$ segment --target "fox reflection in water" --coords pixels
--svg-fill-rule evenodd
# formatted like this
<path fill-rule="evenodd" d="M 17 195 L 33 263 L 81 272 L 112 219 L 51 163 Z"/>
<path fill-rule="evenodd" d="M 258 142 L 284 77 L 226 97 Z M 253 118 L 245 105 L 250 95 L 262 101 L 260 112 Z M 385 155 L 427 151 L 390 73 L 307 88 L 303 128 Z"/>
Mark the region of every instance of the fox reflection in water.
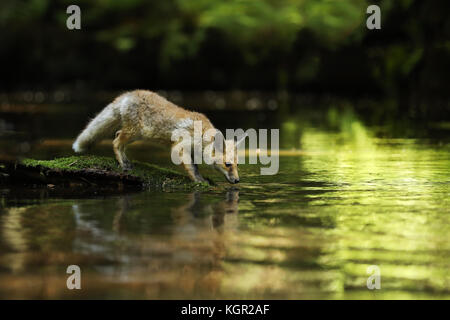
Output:
<path fill-rule="evenodd" d="M 133 217 L 136 212 L 142 212 L 140 199 L 132 196 L 120 198 L 112 218 L 112 232 L 105 234 L 81 214 L 80 208 L 74 210 L 79 217 L 76 229 L 85 235 L 76 237 L 78 241 L 75 249 L 87 254 L 102 251 L 104 257 L 114 260 L 116 265 L 100 269 L 112 281 L 140 283 L 145 286 L 149 297 L 162 297 L 166 292 L 178 292 L 180 296 L 190 295 L 198 291 L 204 293 L 213 294 L 219 290 L 221 281 L 224 274 L 222 263 L 227 251 L 228 243 L 238 225 L 238 214 L 239 190 L 231 190 L 226 192 L 224 200 L 211 202 L 210 195 L 204 195 L 198 192 L 187 195 L 187 200 L 185 204 L 155 211 L 147 210 L 147 214 L 140 216 L 140 220 L 137 224 Z M 105 238 L 111 240 L 109 245 L 104 243 Z M 92 237 L 85 236 L 88 232 Z"/>
<path fill-rule="evenodd" d="M 222 227 L 228 227 L 235 226 L 238 210 L 239 192 L 236 190 L 231 190 L 226 193 L 226 200 L 213 204 L 205 204 L 200 201 L 201 194 L 197 192 L 190 194 L 188 203 L 172 210 L 172 216 L 176 225 L 180 227 L 188 225 L 195 219 L 206 215 L 206 224 L 210 224 L 211 227 L 219 231 L 223 231 Z"/>
<path fill-rule="evenodd" d="M 210 227 L 217 230 L 218 232 L 222 232 L 223 228 L 231 227 L 235 226 L 238 212 L 239 191 L 233 189 L 226 192 L 225 200 L 215 203 L 206 203 L 201 201 L 201 192 L 195 192 L 188 195 L 187 203 L 171 209 L 171 216 L 173 219 L 175 227 L 182 227 L 192 223 L 197 224 L 202 221 L 204 226 L 210 224 Z M 113 230 L 119 232 L 124 229 L 121 223 L 122 218 L 130 208 L 132 201 L 129 196 L 125 196 L 119 199 L 118 204 L 119 209 L 116 212 L 113 219 Z M 75 217 L 79 217 L 78 207 L 74 206 Z M 81 219 L 77 219 L 80 226 L 85 224 Z"/>
<path fill-rule="evenodd" d="M 113 286 L 119 285 L 124 289 L 133 287 L 133 293 L 150 298 L 167 297 L 185 296 L 199 292 L 213 294 L 219 289 L 224 272 L 221 264 L 226 253 L 229 239 L 237 228 L 239 192 L 231 189 L 220 202 L 211 194 L 191 193 L 184 204 L 170 207 L 171 195 L 166 193 L 156 200 L 159 210 L 147 209 L 156 203 L 147 200 L 145 193 L 101 200 L 73 200 L 69 205 L 65 203 L 5 209 L 0 226 L 3 231 L 0 235 L 3 246 L 9 254 L 7 259 L 0 259 L 1 267 L 15 274 L 6 277 L 0 275 L 1 294 L 10 294 L 20 281 L 23 286 L 20 297 L 60 298 L 69 294 L 65 287 L 66 273 L 50 273 L 45 278 L 53 277 L 56 281 L 46 281 L 31 275 L 39 270 L 53 270 L 56 266 L 76 264 L 83 270 L 83 284 L 92 288 L 103 288 L 108 283 Z M 44 247 L 39 245 L 43 238 L 48 239 Z M 43 292 L 51 295 L 39 296 Z"/>
<path fill-rule="evenodd" d="M 224 200 L 212 202 L 204 199 L 199 191 L 187 195 L 187 201 L 183 205 L 170 208 L 164 208 L 160 210 L 162 213 L 147 209 L 145 214 L 139 215 L 141 225 L 151 226 L 147 230 L 137 230 L 143 237 L 170 238 L 166 241 L 182 241 L 201 236 L 214 230 L 216 234 L 220 234 L 227 230 L 232 230 L 236 228 L 238 211 L 239 191 L 233 189 L 226 192 Z M 109 207 L 101 208 L 97 207 L 94 218 L 90 206 L 76 204 L 72 206 L 78 236 L 76 242 L 84 247 L 89 249 L 89 239 L 95 242 L 101 238 L 105 241 L 122 238 L 129 234 L 136 233 L 136 227 L 134 216 L 136 212 L 142 213 L 140 198 L 128 195 L 120 198 L 116 201 L 115 208 L 112 218 L 112 232 L 106 228 L 99 228 L 100 215 L 107 216 L 111 212 Z M 163 226 L 164 232 L 160 230 L 154 230 L 151 225 L 158 224 L 160 220 L 164 220 Z M 214 233 L 208 235 L 214 237 Z"/>

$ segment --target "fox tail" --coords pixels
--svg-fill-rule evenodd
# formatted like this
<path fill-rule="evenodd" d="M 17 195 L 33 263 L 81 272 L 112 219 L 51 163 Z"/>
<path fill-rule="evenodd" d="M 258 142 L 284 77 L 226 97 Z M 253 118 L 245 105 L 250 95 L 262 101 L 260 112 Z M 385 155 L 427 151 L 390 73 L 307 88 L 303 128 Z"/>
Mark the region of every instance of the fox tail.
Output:
<path fill-rule="evenodd" d="M 114 133 L 114 131 L 118 129 L 120 125 L 120 114 L 118 109 L 114 108 L 114 104 L 111 103 L 100 112 L 95 118 L 91 120 L 87 126 L 78 136 L 72 146 L 73 150 L 78 153 L 86 151 L 89 147 L 101 139 L 105 137 Z"/>

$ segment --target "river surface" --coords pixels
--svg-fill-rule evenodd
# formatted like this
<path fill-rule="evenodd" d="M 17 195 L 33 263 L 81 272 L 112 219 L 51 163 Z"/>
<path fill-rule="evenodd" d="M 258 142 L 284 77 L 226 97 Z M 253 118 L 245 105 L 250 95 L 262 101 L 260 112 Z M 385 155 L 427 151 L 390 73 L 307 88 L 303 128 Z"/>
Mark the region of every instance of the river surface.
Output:
<path fill-rule="evenodd" d="M 450 145 L 447 131 L 434 138 L 409 132 L 403 136 L 386 134 L 383 125 L 367 125 L 353 112 L 332 109 L 322 114 L 268 117 L 257 113 L 215 112 L 209 117 L 222 128 L 279 128 L 281 133 L 280 165 L 278 175 L 260 176 L 260 165 L 239 165 L 241 181 L 237 186 L 228 185 L 221 176 L 206 168 L 201 171 L 223 186 L 224 191 L 200 192 L 179 192 L 147 191 L 122 195 L 56 198 L 48 195 L 46 188 L 30 191 L 5 188 L 0 189 L 0 298 L 51 298 L 188 299 L 244 298 L 249 299 L 393 299 L 450 298 Z M 31 112 L 26 109 L 19 114 L 9 111 L 2 114 L 3 127 L 15 132 L 14 138 L 23 141 L 18 144 L 28 156 L 47 158 L 71 154 L 70 141 L 84 125 L 92 111 L 73 107 L 65 111 Z M 141 143 L 130 147 L 130 158 L 172 167 L 168 151 Z M 66 285 L 68 265 L 78 265 L 81 270 L 81 290 L 68 290 Z M 368 290 L 368 278 L 379 270 L 381 289 Z M 108 144 L 101 144 L 95 153 L 113 155 Z"/>

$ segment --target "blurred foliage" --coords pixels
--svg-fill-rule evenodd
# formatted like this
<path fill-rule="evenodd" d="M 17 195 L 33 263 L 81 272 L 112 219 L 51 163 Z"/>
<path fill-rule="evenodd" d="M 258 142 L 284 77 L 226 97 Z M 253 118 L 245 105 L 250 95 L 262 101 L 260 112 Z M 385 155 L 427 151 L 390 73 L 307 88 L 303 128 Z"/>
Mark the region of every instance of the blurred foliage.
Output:
<path fill-rule="evenodd" d="M 414 0 L 391 1 L 345 0 L 265 0 L 259 1 L 237 0 L 167 0 L 163 1 L 123 0 L 76 1 L 70 0 L 2 0 L 0 7 L 0 58 L 5 66 L 1 86 L 6 91 L 32 87 L 47 90 L 64 87 L 76 87 L 90 89 L 126 89 L 135 87 L 193 89 L 239 89 L 290 90 L 321 93 L 393 95 L 408 104 L 410 99 L 448 97 L 447 91 L 450 43 L 450 23 L 447 17 L 449 6 L 444 0 L 429 2 Z M 72 4 L 80 5 L 82 13 L 82 31 L 69 31 L 66 27 L 66 7 Z M 374 3 L 380 5 L 382 14 L 382 29 L 370 31 L 365 27 L 367 6 Z"/>
<path fill-rule="evenodd" d="M 295 41 L 299 32 L 304 29 L 309 29 L 328 44 L 338 43 L 353 33 L 361 33 L 365 15 L 366 1 L 362 0 L 333 1 L 327 0 L 276 0 L 256 1 L 234 0 L 223 1 L 209 0 L 185 0 L 153 1 L 131 0 L 73 1 L 61 0 L 57 1 L 39 0 L 24 1 L 6 0 L 2 5 L 0 24 L 4 26 L 19 25 L 25 26 L 36 23 L 40 19 L 45 19 L 50 12 L 59 23 L 63 26 L 67 17 L 64 7 L 75 3 L 82 8 L 84 29 L 93 28 L 95 32 L 89 35 L 108 43 L 120 50 L 130 50 L 135 46 L 140 37 L 152 40 L 162 36 L 164 40 L 160 48 L 163 59 L 175 59 L 196 54 L 203 42 L 207 40 L 205 34 L 213 30 L 217 31 L 226 36 L 228 42 L 249 55 L 250 60 L 258 58 L 262 53 L 258 50 L 268 51 L 275 48 L 289 50 Z"/>

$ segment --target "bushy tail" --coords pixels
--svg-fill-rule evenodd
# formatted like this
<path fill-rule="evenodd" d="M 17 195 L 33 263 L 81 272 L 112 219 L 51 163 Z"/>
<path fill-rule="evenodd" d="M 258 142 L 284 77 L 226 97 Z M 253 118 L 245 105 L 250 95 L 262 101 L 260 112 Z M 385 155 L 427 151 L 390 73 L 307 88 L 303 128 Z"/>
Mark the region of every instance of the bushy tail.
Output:
<path fill-rule="evenodd" d="M 78 153 L 79 152 L 83 152 L 87 150 L 89 146 L 93 144 L 103 138 L 114 133 L 114 131 L 118 129 L 120 125 L 120 115 L 118 110 L 116 111 L 113 104 L 110 104 L 102 110 L 87 126 L 79 135 L 76 139 L 72 146 L 73 150 Z"/>

